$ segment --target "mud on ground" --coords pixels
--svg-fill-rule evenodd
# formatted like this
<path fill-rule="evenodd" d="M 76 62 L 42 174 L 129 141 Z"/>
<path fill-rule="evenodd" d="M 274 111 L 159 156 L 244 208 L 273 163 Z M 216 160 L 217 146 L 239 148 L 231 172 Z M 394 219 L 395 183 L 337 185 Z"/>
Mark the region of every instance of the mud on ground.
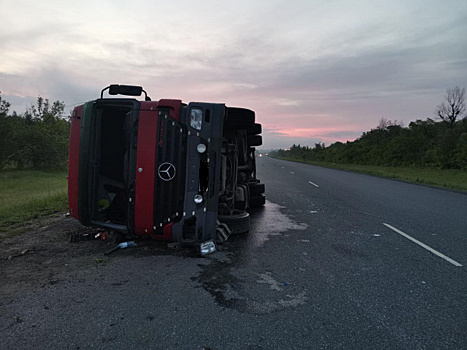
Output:
<path fill-rule="evenodd" d="M 172 249 L 167 246 L 167 242 L 159 242 L 148 239 L 137 239 L 137 247 L 117 251 L 109 255 L 103 254 L 117 245 L 119 237 L 111 231 L 106 240 L 96 239 L 77 242 L 70 242 L 70 235 L 83 235 L 94 236 L 103 230 L 84 227 L 76 220 L 61 214 L 28 224 L 21 232 L 11 236 L 0 232 L 0 273 L 1 277 L 0 290 L 0 305 L 6 303 L 17 295 L 25 291 L 29 291 L 59 282 L 61 278 L 79 269 L 92 269 L 102 264 L 117 263 L 125 258 L 167 254 L 190 256 L 197 255 L 193 249 L 185 248 Z"/>

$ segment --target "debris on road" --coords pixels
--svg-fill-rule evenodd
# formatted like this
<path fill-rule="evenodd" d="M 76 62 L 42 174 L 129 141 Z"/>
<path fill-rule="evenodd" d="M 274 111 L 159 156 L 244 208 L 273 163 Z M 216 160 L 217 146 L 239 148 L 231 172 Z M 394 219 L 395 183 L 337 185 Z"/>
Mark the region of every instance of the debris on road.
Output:
<path fill-rule="evenodd" d="M 98 239 L 100 238 L 102 240 L 107 240 L 109 236 L 109 232 L 105 231 L 101 231 L 103 232 L 98 232 L 98 233 L 94 235 L 94 239 Z"/>
<path fill-rule="evenodd" d="M 128 242 L 124 242 L 119 244 L 115 247 L 104 253 L 104 255 L 108 255 L 116 251 L 116 250 L 123 249 L 128 247 L 132 247 L 136 246 L 135 242 L 134 241 L 130 241 Z"/>
<path fill-rule="evenodd" d="M 23 256 L 30 251 L 28 250 L 30 249 L 25 249 L 23 250 L 19 253 L 20 254 L 9 256 L 8 255 L 7 260 L 12 260 L 14 258 L 18 257 Z"/>
<path fill-rule="evenodd" d="M 92 240 L 100 239 L 103 240 L 107 240 L 109 236 L 109 232 L 107 231 L 102 231 L 95 233 L 89 232 L 73 234 L 70 235 L 70 243 L 75 242 L 87 241 Z"/>

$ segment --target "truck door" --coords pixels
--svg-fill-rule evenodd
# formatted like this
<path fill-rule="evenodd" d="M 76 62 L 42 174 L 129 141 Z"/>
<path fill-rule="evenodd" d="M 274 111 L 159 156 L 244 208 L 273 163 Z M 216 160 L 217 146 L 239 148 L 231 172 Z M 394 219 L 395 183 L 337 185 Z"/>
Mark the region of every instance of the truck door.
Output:
<path fill-rule="evenodd" d="M 156 152 L 157 142 L 157 126 L 158 122 L 157 107 L 157 102 L 141 102 L 138 125 L 137 157 L 136 162 L 136 178 L 135 201 L 135 234 L 151 234 L 154 232 L 153 225 L 155 173 Z"/>

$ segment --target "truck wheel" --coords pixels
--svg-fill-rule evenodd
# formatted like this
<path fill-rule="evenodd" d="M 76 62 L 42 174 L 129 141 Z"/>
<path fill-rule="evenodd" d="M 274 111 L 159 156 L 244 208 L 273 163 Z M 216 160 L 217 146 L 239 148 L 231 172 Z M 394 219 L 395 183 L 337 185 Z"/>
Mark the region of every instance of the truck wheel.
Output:
<path fill-rule="evenodd" d="M 219 215 L 218 217 L 219 221 L 225 224 L 230 228 L 232 232 L 231 234 L 239 234 L 248 232 L 250 227 L 250 218 L 249 213 L 242 211 L 234 211 L 235 215 Z"/>
<path fill-rule="evenodd" d="M 227 110 L 227 118 L 225 121 L 225 127 L 235 129 L 247 129 L 255 125 L 255 115 L 254 111 L 247 109 L 242 108 L 228 107 Z"/>
<path fill-rule="evenodd" d="M 261 146 L 262 144 L 262 136 L 260 135 L 249 135 L 248 134 L 247 139 L 248 146 Z"/>
<path fill-rule="evenodd" d="M 253 208 L 260 208 L 264 206 L 266 201 L 265 198 L 264 194 L 260 194 L 262 195 L 252 196 L 250 199 L 250 207 Z"/>
<path fill-rule="evenodd" d="M 251 135 L 255 135 L 263 133 L 262 132 L 262 125 L 257 123 L 254 124 L 254 125 L 247 129 L 247 133 Z"/>
<path fill-rule="evenodd" d="M 256 183 L 250 185 L 250 196 L 253 197 L 265 193 L 265 185 L 263 184 Z"/>

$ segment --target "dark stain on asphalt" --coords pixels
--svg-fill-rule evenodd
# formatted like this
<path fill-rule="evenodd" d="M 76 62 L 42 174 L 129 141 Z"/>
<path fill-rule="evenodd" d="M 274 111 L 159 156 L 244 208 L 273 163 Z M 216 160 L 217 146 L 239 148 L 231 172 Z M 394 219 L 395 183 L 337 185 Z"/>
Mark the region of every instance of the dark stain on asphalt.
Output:
<path fill-rule="evenodd" d="M 308 225 L 295 223 L 280 211 L 281 207 L 268 201 L 264 208 L 250 213 L 251 219 L 251 228 L 249 233 L 241 235 L 231 236 L 227 242 L 219 247 L 218 252 L 204 259 L 212 261 L 207 264 L 199 264 L 201 271 L 196 277 L 192 277 L 193 281 L 200 283 L 203 288 L 210 293 L 217 303 L 223 308 L 235 310 L 242 313 L 250 313 L 254 314 L 272 312 L 280 307 L 272 306 L 275 302 L 270 303 L 263 308 L 258 303 L 251 299 L 248 291 L 244 290 L 244 286 L 251 286 L 251 281 L 244 281 L 234 274 L 240 268 L 247 269 L 252 280 L 257 281 L 255 268 L 263 269 L 258 259 L 259 251 L 269 239 L 270 236 L 278 236 L 286 232 L 297 231 L 306 229 Z"/>
<path fill-rule="evenodd" d="M 241 294 L 242 290 L 241 281 L 231 273 L 235 266 L 235 262 L 222 260 L 213 260 L 209 265 L 198 264 L 202 269 L 200 273 L 197 277 L 192 277 L 192 280 L 200 283 L 204 289 L 210 293 L 218 304 L 224 308 L 233 309 L 242 312 L 247 312 L 247 303 L 246 299 L 235 298 L 226 296 L 229 288 L 236 292 L 236 294 Z"/>

